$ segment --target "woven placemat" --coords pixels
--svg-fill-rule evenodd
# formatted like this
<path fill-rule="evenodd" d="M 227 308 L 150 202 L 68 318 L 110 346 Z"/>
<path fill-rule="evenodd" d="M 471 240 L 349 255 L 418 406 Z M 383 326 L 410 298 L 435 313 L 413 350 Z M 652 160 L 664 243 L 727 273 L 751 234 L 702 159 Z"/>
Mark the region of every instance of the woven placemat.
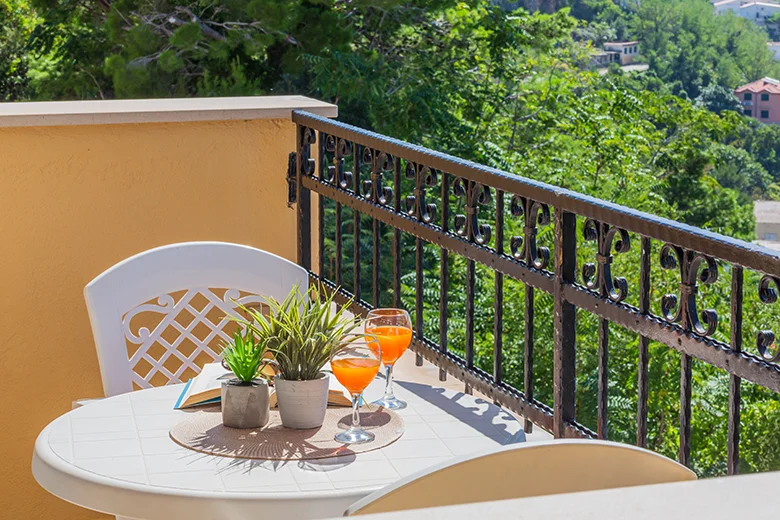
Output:
<path fill-rule="evenodd" d="M 337 433 L 348 428 L 351 423 L 351 408 L 328 408 L 323 426 L 317 429 L 301 430 L 289 429 L 282 426 L 278 410 L 272 410 L 268 425 L 261 429 L 236 429 L 223 426 L 220 406 L 211 406 L 192 413 L 171 428 L 170 437 L 177 443 L 187 448 L 200 452 L 223 457 L 274 460 L 305 460 L 347 455 L 375 450 L 391 444 L 403 434 L 404 426 L 402 418 L 395 412 L 379 407 L 361 410 L 361 426 L 375 435 L 375 440 L 366 443 L 346 445 L 333 440 Z"/>

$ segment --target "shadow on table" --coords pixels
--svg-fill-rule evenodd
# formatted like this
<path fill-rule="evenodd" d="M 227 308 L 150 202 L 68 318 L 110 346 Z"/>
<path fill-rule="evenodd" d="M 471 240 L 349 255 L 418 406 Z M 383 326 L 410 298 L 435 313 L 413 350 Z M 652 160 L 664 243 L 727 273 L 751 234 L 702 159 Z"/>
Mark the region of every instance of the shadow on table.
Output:
<path fill-rule="evenodd" d="M 310 471 L 325 472 L 344 467 L 355 461 L 356 453 L 347 445 L 333 445 L 332 436 L 334 432 L 326 430 L 329 440 L 323 440 L 322 429 L 296 430 L 287 429 L 276 423 L 262 429 L 249 429 L 243 430 L 228 428 L 221 424 L 221 419 L 215 419 L 218 423 L 200 433 L 194 434 L 187 443 L 188 447 L 206 456 L 213 455 L 224 457 L 225 464 L 220 464 L 220 472 L 240 467 L 242 472 L 249 473 L 255 468 L 276 469 L 290 463 L 296 464 L 299 468 Z M 391 415 L 380 412 L 361 412 L 361 425 L 368 430 L 381 427 L 391 421 Z M 351 425 L 352 411 L 344 408 L 343 416 L 337 422 L 338 431 L 346 429 Z M 200 413 L 221 414 L 218 407 L 200 409 Z M 172 435 L 173 441 L 179 441 Z"/>
<path fill-rule="evenodd" d="M 479 406 L 470 406 L 459 401 L 468 394 L 438 387 L 406 381 L 396 381 L 395 384 L 412 393 L 486 436 L 498 440 L 503 443 L 525 442 L 525 432 L 521 429 L 516 432 L 510 432 L 501 420 L 494 423 L 494 419 L 499 418 L 509 422 L 516 422 L 516 419 L 504 410 L 481 398 L 475 398 L 466 400 L 469 404 L 473 403 Z"/>

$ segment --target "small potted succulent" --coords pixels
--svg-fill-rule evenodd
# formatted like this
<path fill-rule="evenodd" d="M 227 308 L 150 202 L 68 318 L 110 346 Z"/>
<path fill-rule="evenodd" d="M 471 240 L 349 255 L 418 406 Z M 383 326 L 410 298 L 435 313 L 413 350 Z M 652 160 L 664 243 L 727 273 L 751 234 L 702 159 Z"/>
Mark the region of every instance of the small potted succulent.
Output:
<path fill-rule="evenodd" d="M 269 389 L 267 381 L 262 377 L 262 370 L 273 361 L 266 356 L 267 350 L 263 344 L 257 341 L 253 332 L 248 329 L 234 332 L 232 341 L 224 343 L 221 354 L 224 366 L 233 372 L 235 378 L 223 382 L 221 386 L 221 397 L 222 417 L 224 426 L 238 429 L 260 428 L 268 423 L 270 411 L 269 404 Z"/>
<path fill-rule="evenodd" d="M 240 322 L 249 330 L 274 354 L 278 372 L 274 379 L 274 384 L 282 423 L 285 427 L 297 429 L 319 428 L 323 423 L 327 407 L 329 383 L 329 374 L 321 370 L 329 360 L 331 350 L 343 336 L 358 326 L 346 313 L 348 305 L 333 310 L 333 296 L 325 297 L 321 289 L 309 288 L 303 295 L 296 285 L 282 303 L 270 298 L 267 302 L 271 310 L 267 317 L 257 309 L 243 308 L 250 319 Z"/>

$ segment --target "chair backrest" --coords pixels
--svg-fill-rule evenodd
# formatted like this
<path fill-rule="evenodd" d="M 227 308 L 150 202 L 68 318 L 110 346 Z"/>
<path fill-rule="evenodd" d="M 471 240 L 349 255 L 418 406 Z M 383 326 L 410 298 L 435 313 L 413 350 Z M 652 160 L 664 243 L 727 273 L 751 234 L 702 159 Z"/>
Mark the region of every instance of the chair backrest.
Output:
<path fill-rule="evenodd" d="M 619 443 L 590 440 L 557 440 L 525 443 L 494 451 L 457 458 L 404 478 L 360 500 L 347 509 L 345 516 L 368 514 L 489 501 L 681 481 L 697 479 L 692 471 L 672 460 L 647 450 Z"/>
<path fill-rule="evenodd" d="M 279 256 L 248 246 L 217 242 L 191 242 L 168 245 L 142 252 L 119 263 L 99 275 L 85 287 L 85 298 L 97 350 L 105 396 L 111 396 L 142 388 L 182 382 L 198 372 L 204 364 L 219 359 L 219 341 L 230 339 L 225 329 L 231 322 L 227 316 L 235 314 L 236 302 L 252 305 L 260 304 L 267 296 L 282 301 L 296 284 L 302 292 L 308 289 L 308 276 L 305 269 Z"/>

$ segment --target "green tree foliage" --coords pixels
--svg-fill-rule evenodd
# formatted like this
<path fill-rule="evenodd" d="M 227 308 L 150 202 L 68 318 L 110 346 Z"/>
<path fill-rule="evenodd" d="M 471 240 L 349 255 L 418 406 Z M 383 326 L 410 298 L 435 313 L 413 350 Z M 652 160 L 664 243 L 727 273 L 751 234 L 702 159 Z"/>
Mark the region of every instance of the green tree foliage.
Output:
<path fill-rule="evenodd" d="M 772 60 L 772 55 L 766 46 L 767 34 L 753 22 L 729 13 L 716 16 L 709 0 L 644 0 L 636 3 L 635 12 L 629 21 L 632 36 L 641 41 L 641 51 L 656 74 L 666 83 L 679 83 L 680 92 L 693 99 L 700 95 L 702 88 L 713 82 L 732 89 L 742 84 L 767 76 L 777 75 L 780 71 L 780 66 Z"/>
<path fill-rule="evenodd" d="M 715 83 L 711 83 L 702 89 L 695 101 L 697 106 L 705 108 L 720 115 L 725 110 L 740 112 L 742 108 L 741 104 L 732 90 Z"/>
<path fill-rule="evenodd" d="M 20 0 L 1 0 L 0 5 L 0 101 L 13 101 L 25 98 L 29 92 L 29 83 L 28 70 L 29 58 L 26 48 L 26 41 L 36 23 L 36 17 L 27 2 Z"/>

